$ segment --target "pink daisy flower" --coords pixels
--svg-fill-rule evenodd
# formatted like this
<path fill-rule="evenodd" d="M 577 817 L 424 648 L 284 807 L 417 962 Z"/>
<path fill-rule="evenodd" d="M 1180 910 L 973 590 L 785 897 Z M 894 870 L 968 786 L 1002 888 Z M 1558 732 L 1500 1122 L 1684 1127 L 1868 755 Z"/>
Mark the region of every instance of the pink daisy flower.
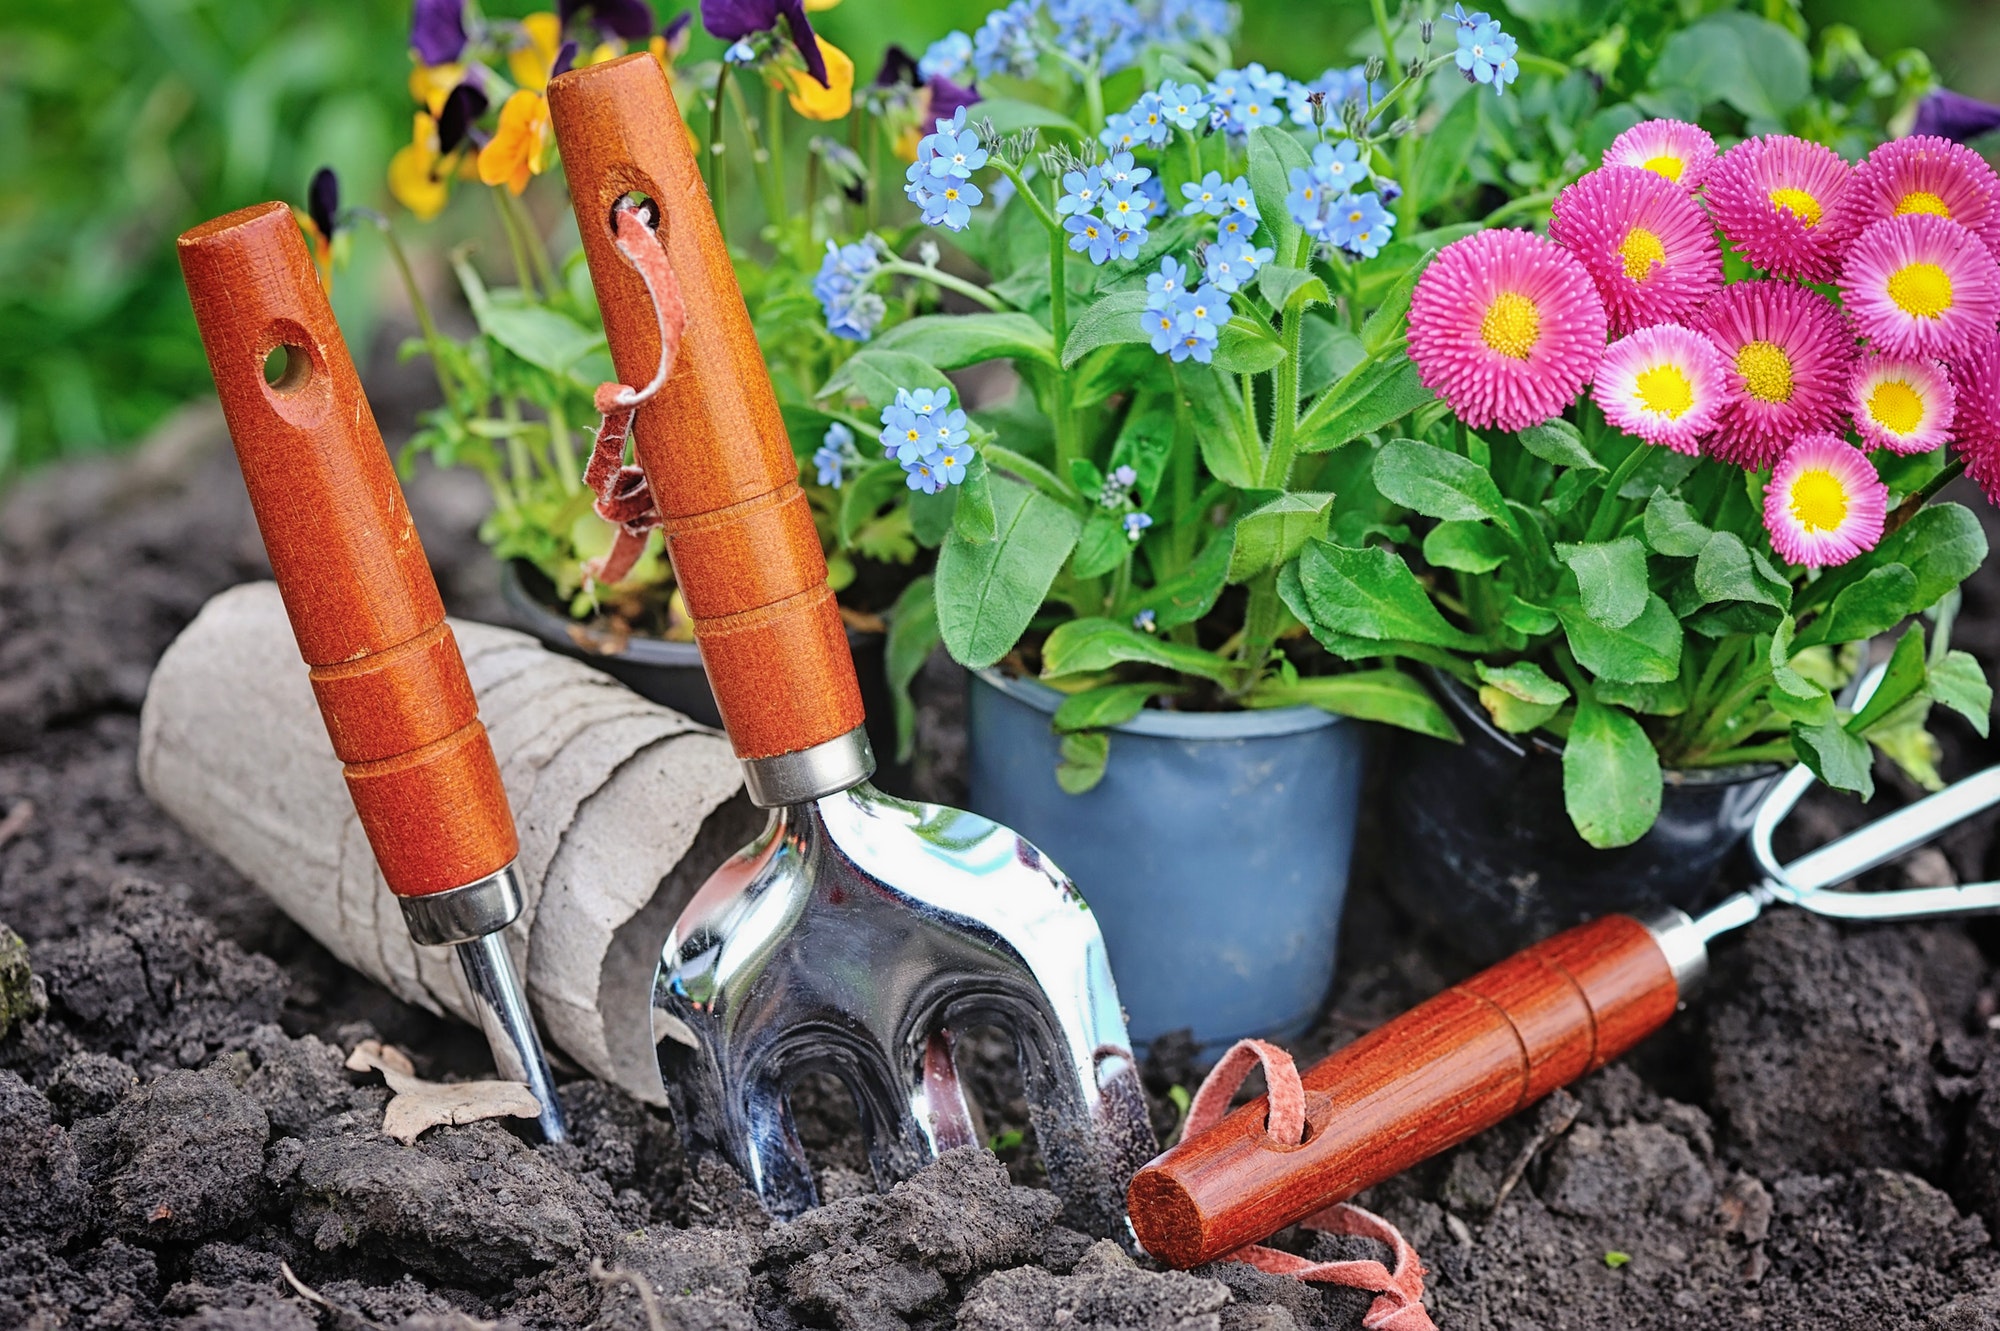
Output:
<path fill-rule="evenodd" d="M 1629 166 L 1654 172 L 1690 194 L 1700 189 L 1716 159 L 1716 150 L 1712 137 L 1698 126 L 1673 119 L 1654 119 L 1637 124 L 1619 135 L 1605 152 L 1602 161 L 1602 166 Z"/>
<path fill-rule="evenodd" d="M 1835 274 L 1840 248 L 1830 222 L 1848 187 L 1851 169 L 1835 152 L 1821 145 L 1790 136 L 1777 135 L 1745 140 L 1720 156 L 1706 181 L 1705 194 L 1716 220 L 1736 251 L 1751 265 L 1780 277 L 1812 282 L 1829 281 Z"/>
<path fill-rule="evenodd" d="M 1876 547 L 1885 527 L 1888 491 L 1866 456 L 1833 433 L 1813 433 L 1798 439 L 1779 461 L 1765 490 L 1764 518 L 1775 551 L 1790 563 L 1814 567 L 1836 566 Z"/>
<path fill-rule="evenodd" d="M 1881 351 L 1903 357 L 1956 356 L 1992 331 L 2000 317 L 2000 267 L 1973 233 L 1945 219 L 1930 214 L 1909 214 L 1872 223 L 1848 249 L 1840 281 L 1843 303 L 1859 331 Z"/>
<path fill-rule="evenodd" d="M 1696 326 L 1724 357 L 1729 395 L 1706 449 L 1712 456 L 1753 470 L 1768 467 L 1800 434 L 1839 430 L 1855 352 L 1853 339 L 1838 308 L 1826 297 L 1805 287 L 1769 280 L 1727 284 L 1700 316 Z"/>
<path fill-rule="evenodd" d="M 1690 195 L 1654 172 L 1636 167 L 1612 166 L 1585 175 L 1561 192 L 1554 205 L 1549 235 L 1579 258 L 1591 275 L 1605 304 L 1612 336 L 1619 336 L 1641 327 L 1677 321 L 1698 311 L 1723 283 L 1723 265 L 1711 222 Z"/>
<path fill-rule="evenodd" d="M 1677 324 L 1646 327 L 1608 346 L 1595 374 L 1593 396 L 1610 422 L 1618 428 L 1653 443 L 1692 455 L 1700 454 L 1700 437 L 1712 428 L 1727 398 L 1726 364 L 1714 346 L 1703 336 Z"/>
<path fill-rule="evenodd" d="M 1585 268 L 1565 250 L 1525 230 L 1489 230 L 1458 240 L 1441 251 L 1418 280 L 1410 308 L 1409 348 L 1424 384 L 1445 398 L 1459 418 L 1472 428 L 1524 429 L 1550 419 L 1574 401 L 1602 355 L 1607 328 L 1604 306 Z"/>
<path fill-rule="evenodd" d="M 1990 501 L 2000 507 L 2000 333 L 1992 333 L 1953 365 L 1952 378 L 1956 396 L 1955 447 L 1966 466 L 1966 472 L 1980 487 Z"/>
<path fill-rule="evenodd" d="M 1877 220 L 1912 214 L 1930 214 L 1957 223 L 1979 237 L 1996 259 L 2000 259 L 2000 177 L 1976 151 L 1940 137 L 1919 136 L 1883 143 L 1853 169 L 1852 180 L 1832 223 L 1836 239 L 1845 246 Z"/>
<path fill-rule="evenodd" d="M 1957 397 L 1948 375 L 1937 363 L 1925 360 L 1870 357 L 1855 369 L 1849 407 L 1855 426 L 1867 445 L 1907 455 L 1929 452 L 1950 441 Z"/>

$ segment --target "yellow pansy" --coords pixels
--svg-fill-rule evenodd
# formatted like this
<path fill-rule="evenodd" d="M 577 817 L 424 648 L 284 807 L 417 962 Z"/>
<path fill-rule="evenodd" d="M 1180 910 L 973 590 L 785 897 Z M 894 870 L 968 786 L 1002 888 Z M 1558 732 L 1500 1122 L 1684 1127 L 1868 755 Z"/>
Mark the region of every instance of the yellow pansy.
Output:
<path fill-rule="evenodd" d="M 394 154 L 388 168 L 388 186 L 393 197 L 421 220 L 429 221 L 442 210 L 449 197 L 448 185 L 440 172 L 439 141 L 436 122 L 430 114 L 420 111 L 414 114 L 412 141 Z"/>
<path fill-rule="evenodd" d="M 777 73 L 787 90 L 789 102 L 796 113 L 807 119 L 825 121 L 843 118 L 851 110 L 855 69 L 851 58 L 823 37 L 817 37 L 818 45 L 826 67 L 827 85 L 823 86 L 805 70 L 778 66 Z"/>
<path fill-rule="evenodd" d="M 841 0 L 805 0 L 804 7 L 808 12 L 818 12 L 833 8 L 839 4 Z M 821 43 L 824 47 L 824 39 Z"/>
<path fill-rule="evenodd" d="M 547 100 L 538 92 L 521 89 L 512 94 L 502 108 L 498 125 L 492 138 L 478 156 L 479 176 L 483 183 L 496 186 L 505 183 L 511 192 L 518 195 L 524 191 L 531 176 L 543 172 L 550 133 L 550 122 Z"/>
<path fill-rule="evenodd" d="M 562 44 L 562 26 L 560 18 L 554 12 L 528 14 L 520 22 L 526 42 L 509 53 L 508 61 L 511 77 L 520 88 L 537 92 L 545 89 Z"/>
<path fill-rule="evenodd" d="M 915 119 L 897 133 L 893 147 L 897 156 L 906 163 L 915 162 L 922 138 L 928 133 L 932 120 L 930 109 L 931 90 L 927 84 L 915 89 L 913 104 Z"/>
<path fill-rule="evenodd" d="M 445 98 L 464 78 L 464 66 L 456 62 L 436 65 L 416 64 L 410 73 L 408 85 L 412 99 L 426 109 L 434 117 L 440 114 Z"/>

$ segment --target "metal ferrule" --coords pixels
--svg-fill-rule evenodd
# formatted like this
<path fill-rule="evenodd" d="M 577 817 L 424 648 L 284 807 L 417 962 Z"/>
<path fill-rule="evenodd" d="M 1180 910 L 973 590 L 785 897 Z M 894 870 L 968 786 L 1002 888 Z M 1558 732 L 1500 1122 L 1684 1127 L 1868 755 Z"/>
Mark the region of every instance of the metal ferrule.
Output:
<path fill-rule="evenodd" d="M 1709 959 L 1703 932 L 1685 912 L 1671 907 L 1664 907 L 1639 917 L 1668 961 L 1676 984 L 1680 1001 L 1686 1002 L 1703 983 L 1709 970 Z"/>
<path fill-rule="evenodd" d="M 511 861 L 492 875 L 464 886 L 429 895 L 398 898 L 410 935 L 419 945 L 444 946 L 475 940 L 504 928 L 522 913 L 524 898 L 523 887 L 515 861 Z"/>
<path fill-rule="evenodd" d="M 747 792 L 753 803 L 766 809 L 808 803 L 852 788 L 867 780 L 875 772 L 875 759 L 864 727 L 858 727 L 845 734 L 806 749 L 768 757 L 741 759 Z"/>

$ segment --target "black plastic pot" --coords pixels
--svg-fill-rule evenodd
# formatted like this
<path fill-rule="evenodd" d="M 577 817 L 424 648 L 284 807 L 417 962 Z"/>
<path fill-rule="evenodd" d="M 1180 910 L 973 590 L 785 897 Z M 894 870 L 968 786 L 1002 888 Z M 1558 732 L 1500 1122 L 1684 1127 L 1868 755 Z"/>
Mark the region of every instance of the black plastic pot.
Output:
<path fill-rule="evenodd" d="M 531 565 L 517 559 L 502 565 L 502 594 L 518 625 L 552 649 L 598 668 L 644 697 L 712 727 L 722 724 L 696 644 L 634 635 L 611 651 L 568 616 L 556 601 L 553 585 Z M 885 663 L 886 634 L 847 627 L 847 634 L 865 706 L 867 730 L 879 765 L 873 783 L 887 794 L 910 796 L 910 766 L 894 761 L 896 737 Z"/>
<path fill-rule="evenodd" d="M 1399 904 L 1435 930 L 1471 961 L 1489 963 L 1562 929 L 1601 915 L 1665 904 L 1694 912 L 1716 894 L 1721 871 L 1745 837 L 1762 796 L 1783 769 L 1769 764 L 1666 773 L 1659 820 L 1633 845 L 1611 850 L 1591 848 L 1576 832 L 1564 808 L 1560 744 L 1543 735 L 1513 736 L 1497 729 L 1474 695 L 1455 680 L 1434 672 L 1431 685 L 1465 736 L 1463 745 L 1401 733 L 1386 784 L 1389 825 L 1388 883 Z"/>

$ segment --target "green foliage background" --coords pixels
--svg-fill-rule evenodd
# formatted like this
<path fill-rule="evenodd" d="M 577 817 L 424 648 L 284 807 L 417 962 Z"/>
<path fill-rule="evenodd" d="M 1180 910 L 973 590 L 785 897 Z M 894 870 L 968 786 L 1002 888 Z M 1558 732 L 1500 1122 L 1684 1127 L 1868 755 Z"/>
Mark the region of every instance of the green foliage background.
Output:
<path fill-rule="evenodd" d="M 172 253 L 173 236 L 197 220 L 274 196 L 298 201 L 314 168 L 331 163 L 341 175 L 349 200 L 388 208 L 381 172 L 408 132 L 406 28 L 409 0 L 0 0 L 0 480 L 47 459 L 128 443 L 180 402 L 211 391 Z M 1949 87 L 2000 101 L 2000 4 L 1977 0 L 1804 0 L 1811 24 L 1852 23 L 1876 51 L 1923 45 Z M 1306 76 L 1368 44 L 1366 0 L 1245 0 L 1241 56 Z M 848 0 L 817 19 L 867 75 L 891 41 L 917 50 L 952 28 L 974 28 L 993 0 Z M 358 353 L 381 313 L 380 246 L 363 242 L 341 275 L 334 306 Z M 1595 0 L 1514 0 L 1513 11 L 1545 21 L 1570 16 L 1587 28 Z M 491 0 L 489 13 L 516 14 L 550 5 Z M 1728 0 L 1678 0 L 1689 16 L 1731 5 Z"/>

